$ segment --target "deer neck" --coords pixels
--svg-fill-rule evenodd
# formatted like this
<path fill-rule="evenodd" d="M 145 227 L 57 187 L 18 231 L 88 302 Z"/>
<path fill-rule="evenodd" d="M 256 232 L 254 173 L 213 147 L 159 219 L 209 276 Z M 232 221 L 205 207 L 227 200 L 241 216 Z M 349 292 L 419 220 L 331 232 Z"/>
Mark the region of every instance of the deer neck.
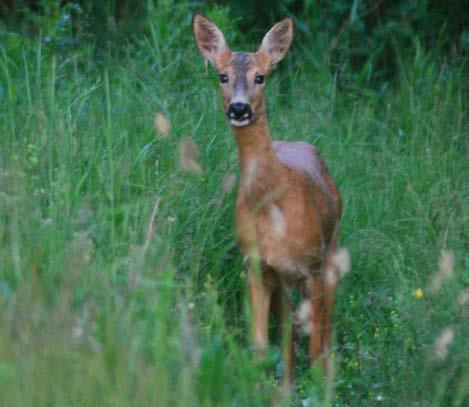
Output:
<path fill-rule="evenodd" d="M 241 127 L 231 127 L 236 137 L 241 174 L 240 185 L 249 204 L 254 205 L 263 205 L 261 201 L 266 200 L 276 199 L 282 189 L 287 182 L 285 168 L 281 163 L 275 151 L 270 135 L 266 120 L 263 118 L 247 126 Z"/>

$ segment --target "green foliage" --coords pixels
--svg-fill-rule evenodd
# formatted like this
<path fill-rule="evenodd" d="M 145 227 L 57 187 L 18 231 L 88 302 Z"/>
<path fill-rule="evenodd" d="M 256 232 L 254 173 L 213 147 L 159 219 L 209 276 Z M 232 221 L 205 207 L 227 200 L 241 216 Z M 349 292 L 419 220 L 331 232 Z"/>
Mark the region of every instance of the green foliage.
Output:
<path fill-rule="evenodd" d="M 246 2 L 227 0 L 188 2 L 172 0 L 76 0 L 67 2 L 36 0 L 28 0 L 20 3 L 21 7 L 14 2 L 0 7 L 0 18 L 4 19 L 6 26 L 28 35 L 39 34 L 52 46 L 63 48 L 77 47 L 84 43 L 92 46 L 95 54 L 106 60 L 111 56 L 117 56 L 133 43 L 145 35 L 154 37 L 155 26 L 162 36 L 158 39 L 163 41 L 168 27 L 173 30 L 178 28 L 174 21 L 189 20 L 192 12 L 205 11 L 227 31 L 230 42 L 236 46 L 249 44 L 251 50 L 258 46 L 261 37 L 275 22 L 289 14 L 295 19 L 297 31 L 297 42 L 292 51 L 308 58 L 313 65 L 320 67 L 327 66 L 332 74 L 337 76 L 339 86 L 347 88 L 351 86 L 384 86 L 395 77 L 400 68 L 401 61 L 412 55 L 414 37 L 419 37 L 427 50 L 436 49 L 443 55 L 463 55 L 467 50 L 467 1 L 453 0 L 424 1 L 408 0 L 334 0 L 279 0 L 268 2 L 257 0 Z"/>
<path fill-rule="evenodd" d="M 322 151 L 345 200 L 340 244 L 350 250 L 353 270 L 340 283 L 334 320 L 336 373 L 323 383 L 321 372 L 308 368 L 304 341 L 298 346 L 295 392 L 288 401 L 275 386 L 280 352 L 274 343 L 265 362 L 257 362 L 251 353 L 244 268 L 235 242 L 233 219 L 235 192 L 222 191 L 226 174 L 238 173 L 236 147 L 221 110 L 215 75 L 205 67 L 193 43 L 190 21 L 194 5 L 169 2 L 146 5 L 142 15 L 145 35 L 135 35 L 128 43 L 122 30 L 113 40 L 120 50 L 101 49 L 92 27 L 78 35 L 60 3 L 46 2 L 34 21 L 40 35 L 28 35 L 5 27 L 0 34 L 0 390 L 3 405 L 297 405 L 308 400 L 311 405 L 380 405 L 463 406 L 468 399 L 467 305 L 461 305 L 463 289 L 469 285 L 467 250 L 467 96 L 464 92 L 465 61 L 456 54 L 443 60 L 439 49 L 428 50 L 425 38 L 411 34 L 404 53 L 398 36 L 390 54 L 397 62 L 395 80 L 386 86 L 370 87 L 366 71 L 350 76 L 346 92 L 339 89 L 337 78 L 321 60 L 329 45 L 322 33 L 313 41 L 317 49 L 310 51 L 296 41 L 297 53 L 284 63 L 283 70 L 268 79 L 267 92 L 271 129 L 275 138 L 312 141 Z M 190 137 L 199 145 L 202 176 L 185 173 L 179 165 L 178 148 L 184 137 Z M 229 7 L 211 7 L 205 12 L 224 28 L 231 27 L 230 39 L 240 46 L 252 40 L 246 32 L 238 32 Z M 454 275 L 438 290 L 431 289 L 442 249 L 455 252 Z M 443 358 L 435 354 L 436 339 L 449 327 L 454 335 Z M 172 126 L 166 137 L 154 125 L 154 113 L 163 112 Z"/>

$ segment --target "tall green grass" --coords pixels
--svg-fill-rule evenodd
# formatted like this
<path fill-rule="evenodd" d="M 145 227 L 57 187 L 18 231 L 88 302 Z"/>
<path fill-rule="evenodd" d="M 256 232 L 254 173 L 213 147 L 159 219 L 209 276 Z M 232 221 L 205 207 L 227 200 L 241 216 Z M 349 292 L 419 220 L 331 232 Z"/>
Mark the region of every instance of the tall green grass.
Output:
<path fill-rule="evenodd" d="M 284 399 L 275 385 L 281 355 L 275 341 L 265 362 L 255 362 L 249 344 L 249 325 L 244 268 L 235 243 L 233 219 L 235 192 L 222 189 L 225 176 L 238 173 L 236 147 L 221 110 L 215 75 L 204 66 L 192 41 L 188 8 L 151 10 L 151 35 L 130 48 L 129 55 L 103 64 L 94 62 L 92 46 L 62 51 L 42 39 L 33 40 L 3 33 L 0 49 L 0 397 L 1 405 L 260 405 L 279 404 L 461 406 L 468 401 L 467 305 L 461 293 L 469 283 L 467 249 L 468 236 L 467 101 L 463 80 L 464 62 L 442 61 L 415 42 L 413 59 L 402 61 L 400 75 L 392 85 L 380 91 L 365 88 L 349 93 L 337 91 L 335 78 L 308 58 L 286 61 L 283 71 L 268 80 L 267 93 L 271 132 L 277 139 L 310 141 L 320 148 L 345 199 L 340 242 L 352 255 L 352 271 L 340 282 L 334 319 L 336 372 L 324 385 L 318 371 L 309 370 L 303 342 L 298 345 L 295 390 L 290 400 Z M 189 136 L 199 145 L 202 176 L 182 171 L 178 154 L 181 140 Z M 437 290 L 431 288 L 442 250 L 454 252 L 454 274 Z M 437 338 L 449 327 L 454 335 L 443 358 L 435 352 Z M 156 129 L 152 119 L 161 111 L 172 125 L 167 136 Z M 222 28 L 230 23 L 222 8 L 212 14 Z"/>

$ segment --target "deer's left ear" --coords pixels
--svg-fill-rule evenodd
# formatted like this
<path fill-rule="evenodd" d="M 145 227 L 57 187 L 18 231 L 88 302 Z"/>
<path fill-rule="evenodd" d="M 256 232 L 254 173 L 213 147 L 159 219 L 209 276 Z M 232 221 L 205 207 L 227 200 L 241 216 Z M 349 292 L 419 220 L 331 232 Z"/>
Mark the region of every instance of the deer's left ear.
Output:
<path fill-rule="evenodd" d="M 222 56 L 230 53 L 230 51 L 223 35 L 219 28 L 206 17 L 203 15 L 198 13 L 194 15 L 192 22 L 193 31 L 196 43 L 203 57 L 211 62 L 213 66 L 217 67 L 219 61 Z"/>
<path fill-rule="evenodd" d="M 276 64 L 283 59 L 289 48 L 293 39 L 294 33 L 294 21 L 290 18 L 285 18 L 274 25 L 271 29 L 265 36 L 257 52 L 261 59 L 268 60 L 269 65 L 267 68 L 269 71 L 275 68 Z"/>

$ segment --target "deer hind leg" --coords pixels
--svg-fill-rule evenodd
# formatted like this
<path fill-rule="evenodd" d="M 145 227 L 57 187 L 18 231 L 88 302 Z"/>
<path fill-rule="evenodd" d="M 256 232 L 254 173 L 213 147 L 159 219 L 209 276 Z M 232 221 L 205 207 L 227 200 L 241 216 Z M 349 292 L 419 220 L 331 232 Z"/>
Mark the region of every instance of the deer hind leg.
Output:
<path fill-rule="evenodd" d="M 315 278 L 309 291 L 309 299 L 311 306 L 311 329 L 309 345 L 309 355 L 311 363 L 315 363 L 323 351 L 323 331 L 322 323 L 323 325 L 324 298 L 323 279 L 319 276 Z"/>
<path fill-rule="evenodd" d="M 294 336 L 292 318 L 292 304 L 290 292 L 282 285 L 280 288 L 280 306 L 281 310 L 280 315 L 281 339 L 281 343 L 283 366 L 283 375 L 282 379 L 284 390 L 289 391 L 293 382 L 294 370 Z"/>
<path fill-rule="evenodd" d="M 323 326 L 323 349 L 325 354 L 324 363 L 325 368 L 327 369 L 330 357 L 330 353 L 332 350 L 332 324 L 333 310 L 335 298 L 335 293 L 339 277 L 339 271 L 332 258 L 336 252 L 337 246 L 338 226 L 336 225 L 329 247 L 326 259 L 326 265 L 324 283 L 324 306 L 322 328 Z"/>
<path fill-rule="evenodd" d="M 248 281 L 252 318 L 252 325 L 253 341 L 256 352 L 259 357 L 265 356 L 264 355 L 268 345 L 268 321 L 270 304 L 272 292 L 272 287 L 268 285 L 264 282 L 260 273 L 253 270 L 248 270 Z"/>
<path fill-rule="evenodd" d="M 323 338 L 324 366 L 327 370 L 332 348 L 332 319 L 334 302 L 335 294 L 336 284 L 331 284 L 327 281 L 325 282 L 323 304 L 324 304 L 322 324 Z"/>

